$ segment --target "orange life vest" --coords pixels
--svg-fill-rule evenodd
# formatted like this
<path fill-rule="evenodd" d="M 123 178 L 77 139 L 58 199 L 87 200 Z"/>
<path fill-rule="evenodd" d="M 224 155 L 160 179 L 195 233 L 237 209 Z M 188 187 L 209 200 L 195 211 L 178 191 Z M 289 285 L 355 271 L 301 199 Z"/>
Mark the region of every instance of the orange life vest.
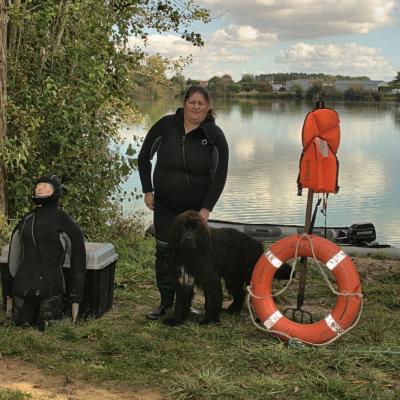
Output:
<path fill-rule="evenodd" d="M 317 193 L 335 193 L 339 190 L 338 181 L 339 163 L 336 154 L 340 141 L 340 136 L 339 117 L 337 112 L 328 108 L 319 108 L 308 113 L 305 119 L 302 131 L 302 139 L 303 149 L 300 160 L 298 182 L 299 196 L 303 187 L 312 189 Z"/>

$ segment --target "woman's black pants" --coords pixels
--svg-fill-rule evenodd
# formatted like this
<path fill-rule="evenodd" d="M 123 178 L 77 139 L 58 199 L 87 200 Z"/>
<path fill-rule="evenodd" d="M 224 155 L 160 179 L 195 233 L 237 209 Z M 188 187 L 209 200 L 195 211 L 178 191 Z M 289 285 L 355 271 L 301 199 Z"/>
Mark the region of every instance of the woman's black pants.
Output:
<path fill-rule="evenodd" d="M 161 304 L 167 307 L 172 307 L 174 302 L 175 292 L 174 283 L 171 281 L 168 263 L 169 250 L 168 245 L 168 231 L 174 219 L 180 213 L 163 206 L 156 198 L 154 208 L 154 223 L 156 242 L 156 259 L 155 263 L 156 283 L 160 293 L 161 299 Z"/>

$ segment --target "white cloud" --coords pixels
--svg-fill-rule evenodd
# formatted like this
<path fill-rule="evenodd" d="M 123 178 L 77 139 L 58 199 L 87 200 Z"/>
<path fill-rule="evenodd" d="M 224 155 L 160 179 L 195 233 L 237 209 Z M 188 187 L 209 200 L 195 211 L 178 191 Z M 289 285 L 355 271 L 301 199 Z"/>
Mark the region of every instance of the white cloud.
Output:
<path fill-rule="evenodd" d="M 213 33 L 210 39 L 207 43 L 207 45 L 223 46 L 235 48 L 243 47 L 244 48 L 253 48 L 258 47 L 262 48 L 269 47 L 277 41 L 277 35 L 270 33 L 263 33 L 249 25 L 244 25 L 240 26 L 236 25 L 231 25 L 224 29 L 219 29 Z"/>
<path fill-rule="evenodd" d="M 149 54 L 160 54 L 161 56 L 171 58 L 192 56 L 194 63 L 184 70 L 192 77 L 203 79 L 209 78 L 214 75 L 222 75 L 231 71 L 231 66 L 244 64 L 249 62 L 254 51 L 251 46 L 247 45 L 244 39 L 247 35 L 252 35 L 256 36 L 256 42 L 266 35 L 260 35 L 257 31 L 253 32 L 249 29 L 242 30 L 238 27 L 233 26 L 225 31 L 220 30 L 210 38 L 205 47 L 201 48 L 192 46 L 189 42 L 175 35 L 170 34 L 166 35 L 155 34 L 149 35 L 146 49 Z M 140 46 L 142 43 L 138 38 L 130 38 L 130 46 Z M 223 39 L 224 34 L 230 39 L 225 43 Z M 248 50 L 242 48 L 241 46 L 247 46 Z M 239 39 L 235 42 L 235 38 Z M 257 47 L 256 43 L 253 47 Z"/>
<path fill-rule="evenodd" d="M 324 36 L 333 36 L 345 34 L 365 34 L 382 27 L 393 25 L 398 19 L 398 12 L 399 4 L 398 0 L 282 0 L 278 1 L 270 0 L 248 0 L 244 2 L 237 0 L 203 0 L 206 6 L 210 7 L 216 15 L 222 11 L 235 25 L 250 26 L 263 33 L 277 34 L 279 39 L 295 39 L 316 38 Z"/>
<path fill-rule="evenodd" d="M 193 78 L 206 79 L 214 75 L 229 73 L 237 80 L 245 72 L 254 73 L 257 69 L 260 73 L 297 71 L 310 72 L 339 73 L 349 75 L 366 75 L 378 79 L 392 79 L 398 67 L 392 66 L 379 48 L 362 46 L 355 44 L 338 45 L 334 44 L 328 45 L 316 44 L 316 39 L 323 37 L 356 34 L 353 40 L 357 40 L 361 35 L 394 24 L 399 15 L 400 0 L 257 0 L 240 1 L 236 0 L 199 0 L 212 10 L 214 16 L 223 15 L 218 21 L 219 28 L 213 32 L 205 33 L 199 28 L 205 41 L 205 48 L 192 47 L 191 43 L 173 34 L 150 34 L 147 51 L 152 54 L 157 53 L 165 57 L 187 56 L 192 55 L 193 64 L 185 68 L 184 74 Z M 281 47 L 285 41 L 294 39 L 299 42 L 276 54 L 278 43 Z M 131 43 L 140 45 L 138 40 L 132 39 Z M 307 39 L 313 39 L 312 44 L 307 44 Z M 271 61 L 275 55 L 275 64 Z"/>
<path fill-rule="evenodd" d="M 289 64 L 292 70 L 312 72 L 322 72 L 348 74 L 367 75 L 374 76 L 378 70 L 380 74 L 386 73 L 389 77 L 394 75 L 394 69 L 386 59 L 381 54 L 380 49 L 371 47 L 361 46 L 355 43 L 340 45 L 331 44 L 327 45 L 313 45 L 300 42 L 280 52 L 275 62 Z"/>
<path fill-rule="evenodd" d="M 165 57 L 187 56 L 191 54 L 195 50 L 194 46 L 187 41 L 183 39 L 178 36 L 170 34 L 166 35 L 157 34 L 153 34 L 148 36 L 148 43 L 145 48 L 148 52 L 152 54 L 157 53 Z M 134 46 L 136 45 L 142 47 L 144 43 L 139 39 L 135 37 L 130 37 L 129 41 L 130 45 Z"/>

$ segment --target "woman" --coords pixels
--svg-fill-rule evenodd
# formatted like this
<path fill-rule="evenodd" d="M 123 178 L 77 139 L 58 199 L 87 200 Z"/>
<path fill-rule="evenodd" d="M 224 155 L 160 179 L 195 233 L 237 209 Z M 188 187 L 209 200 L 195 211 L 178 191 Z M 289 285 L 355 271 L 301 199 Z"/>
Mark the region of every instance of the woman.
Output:
<path fill-rule="evenodd" d="M 169 279 L 168 268 L 166 260 L 168 256 L 168 245 L 167 240 L 168 230 L 172 222 L 177 215 L 188 210 L 196 210 L 207 221 L 210 213 L 215 205 L 221 194 L 226 181 L 228 165 L 228 144 L 222 131 L 215 123 L 213 112 L 210 106 L 210 97 L 206 88 L 199 86 L 191 86 L 185 94 L 183 108 L 179 108 L 174 115 L 167 115 L 160 119 L 150 130 L 145 139 L 138 158 L 138 167 L 146 206 L 154 212 L 154 223 L 156 242 L 156 281 L 161 297 L 161 304 L 145 316 L 149 319 L 158 319 L 173 305 L 175 290 Z M 156 152 L 157 156 L 152 183 L 151 174 L 152 167 L 150 161 Z"/>
<path fill-rule="evenodd" d="M 7 296 L 8 310 L 12 299 L 12 315 L 16 325 L 35 325 L 42 330 L 48 321 L 62 318 L 64 311 L 64 301 L 69 300 L 72 310 L 73 319 L 76 318 L 83 295 L 86 270 L 86 255 L 83 235 L 80 228 L 70 216 L 58 207 L 62 189 L 61 183 L 56 175 L 44 175 L 36 181 L 32 199 L 35 204 L 33 211 L 25 215 L 17 225 L 11 238 L 8 263 L 7 290 Z M 66 252 L 70 250 L 70 280 L 68 294 L 66 290 L 65 281 L 62 268 Z M 70 298 L 65 299 L 66 293 Z"/>

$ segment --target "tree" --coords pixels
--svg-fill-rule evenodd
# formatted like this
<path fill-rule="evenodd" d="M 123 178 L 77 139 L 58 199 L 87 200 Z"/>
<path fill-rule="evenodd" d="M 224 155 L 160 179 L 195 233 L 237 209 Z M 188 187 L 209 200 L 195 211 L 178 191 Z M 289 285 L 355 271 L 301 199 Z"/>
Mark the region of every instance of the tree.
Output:
<path fill-rule="evenodd" d="M 4 0 L 0 0 L 0 148 L 2 147 L 6 139 L 6 64 L 7 47 L 6 22 L 6 9 Z M 7 203 L 6 196 L 5 173 L 5 169 L 2 161 L 1 152 L 0 155 L 0 215 L 7 216 Z"/>
<path fill-rule="evenodd" d="M 147 98 L 156 99 L 162 97 L 167 89 L 171 89 L 172 86 L 166 76 L 166 72 L 168 68 L 166 61 L 159 55 L 152 55 L 143 59 L 139 66 L 136 67 L 129 75 L 130 83 L 133 83 L 135 87 L 132 94 L 135 99 L 144 98 L 149 99 Z"/>
<path fill-rule="evenodd" d="M 300 98 L 302 98 L 303 94 L 303 89 L 300 84 L 297 84 L 293 85 L 293 86 L 291 90 L 295 92 L 297 97 Z"/>
<path fill-rule="evenodd" d="M 322 95 L 321 94 L 323 89 L 323 81 L 319 80 L 313 80 L 310 87 L 307 91 L 308 98 L 309 97 L 313 99 L 318 98 Z"/>
<path fill-rule="evenodd" d="M 346 100 L 362 100 L 365 98 L 366 92 L 364 91 L 362 86 L 358 83 L 353 83 L 344 93 L 343 95 Z"/>
<path fill-rule="evenodd" d="M 179 8 L 167 0 L 87 0 L 83 1 L 61 0 L 30 0 L 26 2 L 9 1 L 8 88 L 7 138 L 1 144 L 2 167 L 6 170 L 10 218 L 28 209 L 32 179 L 46 171 L 54 171 L 62 178 L 66 191 L 63 204 L 88 232 L 92 233 L 115 213 L 115 200 L 123 196 L 120 185 L 136 167 L 135 148 L 129 148 L 126 155 L 120 155 L 121 140 L 118 128 L 127 117 L 135 118 L 135 100 L 132 96 L 134 83 L 128 78 L 132 72 L 150 69 L 153 60 L 146 55 L 143 45 L 151 29 L 162 33 L 173 30 L 197 47 L 203 44 L 201 36 L 187 29 L 193 20 L 208 22 L 208 11 L 190 2 Z M 163 77 L 162 68 L 152 70 L 154 81 Z"/>
<path fill-rule="evenodd" d="M 188 78 L 186 82 L 186 84 L 187 86 L 198 85 L 200 84 L 200 80 L 196 80 L 194 79 Z"/>
<path fill-rule="evenodd" d="M 217 76 L 212 77 L 208 82 L 207 89 L 211 92 L 213 96 L 220 97 L 225 97 L 229 95 L 229 90 L 228 88 L 232 85 L 233 81 L 232 77 L 230 75 L 226 74 L 221 77 Z"/>
<path fill-rule="evenodd" d="M 226 85 L 228 85 L 234 82 L 232 77 L 228 74 L 224 74 L 226 75 L 221 76 L 221 81 Z"/>
<path fill-rule="evenodd" d="M 177 86 L 180 90 L 184 90 L 186 86 L 186 81 L 184 76 L 179 74 L 175 75 L 169 80 L 173 83 L 173 84 Z"/>
<path fill-rule="evenodd" d="M 248 83 L 251 82 L 255 82 L 255 80 L 256 80 L 254 75 L 249 73 L 246 73 L 242 75 L 240 82 L 244 82 Z"/>
<path fill-rule="evenodd" d="M 394 79 L 391 83 L 394 84 L 400 84 L 400 71 L 399 71 Z"/>

